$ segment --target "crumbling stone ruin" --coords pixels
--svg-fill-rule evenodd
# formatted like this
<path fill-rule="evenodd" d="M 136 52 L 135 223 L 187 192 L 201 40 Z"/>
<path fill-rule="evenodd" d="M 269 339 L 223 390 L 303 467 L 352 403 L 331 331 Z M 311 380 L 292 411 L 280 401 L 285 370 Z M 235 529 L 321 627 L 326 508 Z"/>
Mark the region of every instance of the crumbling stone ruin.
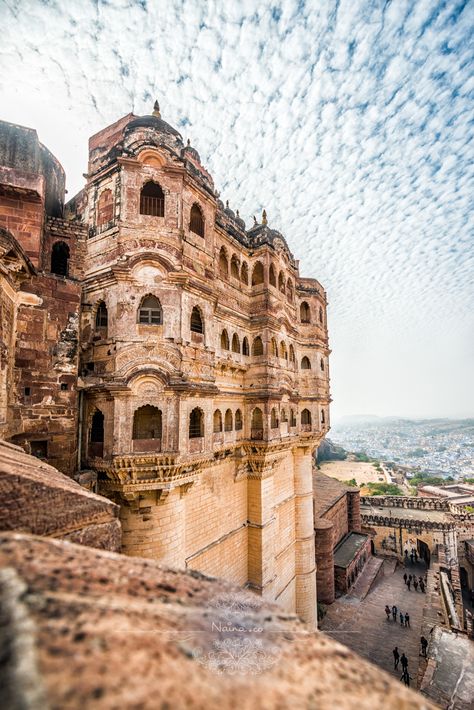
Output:
<path fill-rule="evenodd" d="M 329 428 L 329 371 L 325 289 L 315 280 L 303 278 L 283 235 L 269 226 L 266 213 L 248 229 L 239 214 L 223 204 L 196 150 L 162 119 L 157 103 L 151 116 L 126 115 L 90 138 L 86 187 L 64 207 L 64 173 L 58 161 L 39 142 L 35 130 L 2 122 L 0 129 L 0 232 L 2 296 L 1 317 L 0 435 L 115 501 L 120 507 L 124 552 L 227 578 L 281 604 L 314 625 L 316 617 L 316 584 L 312 492 L 312 454 Z"/>

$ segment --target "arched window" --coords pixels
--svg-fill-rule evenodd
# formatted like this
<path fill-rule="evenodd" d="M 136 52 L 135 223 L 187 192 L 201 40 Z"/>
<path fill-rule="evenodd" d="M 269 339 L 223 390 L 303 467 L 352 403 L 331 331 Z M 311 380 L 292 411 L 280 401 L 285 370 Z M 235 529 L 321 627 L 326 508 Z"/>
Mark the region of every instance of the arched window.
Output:
<path fill-rule="evenodd" d="M 164 217 L 164 208 L 165 202 L 163 190 L 159 184 L 149 180 L 142 188 L 140 195 L 140 214 L 158 217 Z"/>
<path fill-rule="evenodd" d="M 244 284 L 248 285 L 248 266 L 245 262 L 242 264 L 241 273 L 241 280 Z"/>
<path fill-rule="evenodd" d="M 311 424 L 311 414 L 309 410 L 307 409 L 303 409 L 301 413 L 301 424 L 304 426 L 310 426 Z"/>
<path fill-rule="evenodd" d="M 242 354 L 245 356 L 249 356 L 249 345 L 248 340 L 246 336 L 244 336 L 242 346 Z"/>
<path fill-rule="evenodd" d="M 276 277 L 275 270 L 273 264 L 270 265 L 269 276 L 269 282 L 272 286 L 276 287 Z"/>
<path fill-rule="evenodd" d="M 288 278 L 287 285 L 287 295 L 289 302 L 293 302 L 293 288 L 292 281 L 289 279 Z"/>
<path fill-rule="evenodd" d="M 288 354 L 286 345 L 284 341 L 281 341 L 280 346 L 280 358 L 283 359 L 288 359 Z"/>
<path fill-rule="evenodd" d="M 281 414 L 281 421 L 284 422 L 288 422 L 288 419 L 286 409 L 282 409 Z"/>
<path fill-rule="evenodd" d="M 192 310 L 190 324 L 190 328 L 191 332 L 203 334 L 204 332 L 204 326 L 200 310 L 196 305 Z"/>
<path fill-rule="evenodd" d="M 322 325 L 323 323 L 323 311 L 322 307 L 319 307 L 319 321 Z"/>
<path fill-rule="evenodd" d="M 232 256 L 231 263 L 231 276 L 234 278 L 239 279 L 239 265 L 238 260 L 236 255 L 235 254 Z"/>
<path fill-rule="evenodd" d="M 260 336 L 257 336 L 254 340 L 252 346 L 252 356 L 260 356 L 264 354 L 263 344 L 262 340 Z"/>
<path fill-rule="evenodd" d="M 240 409 L 237 409 L 235 415 L 235 430 L 238 431 L 242 430 L 243 426 L 242 414 Z"/>
<path fill-rule="evenodd" d="M 240 353 L 240 343 L 238 335 L 234 332 L 232 339 L 232 352 L 241 354 Z"/>
<path fill-rule="evenodd" d="M 219 255 L 219 272 L 220 276 L 224 278 L 228 278 L 228 261 L 225 249 L 222 246 Z"/>
<path fill-rule="evenodd" d="M 68 246 L 65 242 L 61 241 L 55 243 L 52 248 L 51 257 L 51 272 L 58 275 L 68 276 L 70 251 Z"/>
<path fill-rule="evenodd" d="M 324 371 L 325 370 L 325 366 L 323 358 L 321 358 L 320 363 L 320 367 L 321 371 Z"/>
<path fill-rule="evenodd" d="M 198 406 L 191 411 L 189 419 L 189 438 L 202 438 L 204 435 L 204 415 L 202 410 Z"/>
<path fill-rule="evenodd" d="M 324 410 L 321 410 L 321 423 L 324 424 L 325 422 L 325 414 Z"/>
<path fill-rule="evenodd" d="M 104 437 L 104 414 L 98 409 L 96 409 L 92 417 L 90 430 L 89 433 L 89 440 L 88 455 L 91 457 L 103 457 Z"/>
<path fill-rule="evenodd" d="M 277 343 L 275 338 L 272 338 L 271 341 L 271 355 L 274 357 L 278 357 L 278 350 Z"/>
<path fill-rule="evenodd" d="M 292 344 L 290 344 L 289 352 L 290 362 L 293 364 L 295 364 L 295 360 L 296 361 L 294 348 Z"/>
<path fill-rule="evenodd" d="M 259 260 L 255 265 L 252 274 L 252 286 L 264 283 L 264 270 L 263 265 Z"/>
<path fill-rule="evenodd" d="M 160 301 L 154 295 L 147 295 L 141 301 L 138 312 L 138 324 L 157 325 L 162 324 L 162 311 Z"/>
<path fill-rule="evenodd" d="M 310 308 L 307 302 L 302 302 L 300 306 L 300 319 L 302 323 L 310 323 Z"/>
<path fill-rule="evenodd" d="M 98 306 L 96 313 L 95 324 L 96 330 L 101 331 L 105 336 L 107 331 L 108 321 L 108 316 L 106 304 L 102 300 Z"/>
<path fill-rule="evenodd" d="M 222 416 L 221 411 L 217 409 L 214 413 L 213 418 L 213 432 L 216 433 L 222 432 Z"/>
<path fill-rule="evenodd" d="M 274 429 L 278 427 L 278 419 L 276 409 L 274 406 L 271 411 L 271 428 Z"/>
<path fill-rule="evenodd" d="M 256 407 L 252 412 L 251 425 L 251 439 L 263 439 L 263 416 L 262 412 L 260 408 Z"/>
<path fill-rule="evenodd" d="M 91 423 L 90 436 L 90 441 L 93 442 L 99 443 L 104 441 L 104 416 L 102 412 L 97 408 L 93 415 Z"/>
<path fill-rule="evenodd" d="M 101 226 L 111 221 L 113 217 L 113 199 L 112 192 L 110 189 L 106 189 L 101 192 L 99 198 L 97 208 L 97 225 Z"/>
<path fill-rule="evenodd" d="M 279 290 L 283 293 L 285 293 L 285 279 L 284 274 L 281 270 L 279 274 L 278 284 Z"/>
<path fill-rule="evenodd" d="M 225 415 L 224 428 L 226 432 L 232 431 L 233 427 L 233 417 L 231 409 L 227 409 Z"/>
<path fill-rule="evenodd" d="M 133 432 L 132 437 L 134 440 L 147 439 L 161 439 L 162 435 L 162 412 L 156 406 L 146 405 L 139 408 L 134 412 L 133 425 Z"/>
<path fill-rule="evenodd" d="M 194 203 L 191 208 L 190 217 L 190 222 L 189 229 L 200 237 L 204 237 L 204 220 L 202 212 L 200 208 L 197 203 Z"/>
<path fill-rule="evenodd" d="M 295 427 L 297 423 L 294 409 L 290 409 L 290 427 Z"/>
<path fill-rule="evenodd" d="M 308 357 L 306 356 L 304 356 L 301 361 L 301 369 L 304 370 L 310 370 L 311 368 L 311 364 Z"/>
<path fill-rule="evenodd" d="M 225 328 L 222 332 L 221 337 L 221 349 L 225 350 L 229 350 L 229 339 L 228 334 L 226 329 Z"/>

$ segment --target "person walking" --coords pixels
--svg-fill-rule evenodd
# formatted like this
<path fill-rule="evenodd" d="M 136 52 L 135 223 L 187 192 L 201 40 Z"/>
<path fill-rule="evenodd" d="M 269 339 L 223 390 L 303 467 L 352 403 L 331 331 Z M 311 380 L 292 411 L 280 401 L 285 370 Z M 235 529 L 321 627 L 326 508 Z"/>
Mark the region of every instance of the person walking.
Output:
<path fill-rule="evenodd" d="M 404 652 L 403 652 L 400 658 L 401 665 L 403 670 L 405 671 L 408 667 L 408 659 L 405 654 Z"/>
<path fill-rule="evenodd" d="M 421 651 L 421 655 L 425 658 L 427 658 L 427 649 L 428 643 L 427 639 L 423 636 L 422 635 L 420 639 Z"/>
<path fill-rule="evenodd" d="M 404 616 L 402 612 L 400 611 L 400 623 L 403 627 L 404 623 Z"/>
<path fill-rule="evenodd" d="M 408 577 L 408 579 L 410 582 L 411 584 L 412 580 L 412 576 L 411 573 Z"/>
<path fill-rule="evenodd" d="M 405 585 L 407 584 L 407 580 L 408 578 L 406 572 L 405 572 L 403 576 L 404 581 Z"/>
<path fill-rule="evenodd" d="M 400 656 L 397 645 L 393 650 L 394 664 L 394 670 L 397 670 L 399 664 Z"/>
<path fill-rule="evenodd" d="M 416 592 L 418 588 L 418 582 L 416 578 L 416 576 L 413 581 L 413 583 L 415 591 Z"/>
<path fill-rule="evenodd" d="M 404 669 L 401 677 L 400 680 L 403 680 L 406 686 L 410 687 L 410 682 L 411 676 L 410 676 L 407 668 L 405 669 Z"/>
<path fill-rule="evenodd" d="M 392 607 L 392 613 L 393 621 L 396 622 L 397 618 L 397 613 L 398 611 L 396 606 L 394 604 Z"/>
<path fill-rule="evenodd" d="M 421 579 L 419 583 L 420 584 L 420 588 L 422 593 L 425 593 L 425 585 L 422 579 Z"/>
<path fill-rule="evenodd" d="M 408 613 L 409 612 L 405 613 L 405 626 L 410 627 L 410 618 Z"/>
<path fill-rule="evenodd" d="M 409 576 L 409 578 L 407 582 L 407 586 L 409 592 L 410 590 L 411 580 Z"/>
<path fill-rule="evenodd" d="M 387 618 L 388 622 L 390 620 L 391 612 L 390 607 L 387 605 L 385 605 L 385 611 Z"/>

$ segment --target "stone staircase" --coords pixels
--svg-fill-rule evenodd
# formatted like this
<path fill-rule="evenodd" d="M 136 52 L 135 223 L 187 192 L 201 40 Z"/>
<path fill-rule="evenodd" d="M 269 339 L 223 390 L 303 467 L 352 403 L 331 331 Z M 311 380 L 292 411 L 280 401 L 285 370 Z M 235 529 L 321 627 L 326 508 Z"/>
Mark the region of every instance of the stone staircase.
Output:
<path fill-rule="evenodd" d="M 377 580 L 384 576 L 383 566 L 384 564 L 384 560 L 376 557 L 371 557 L 365 566 L 351 590 L 348 596 L 363 600 L 375 584 Z"/>

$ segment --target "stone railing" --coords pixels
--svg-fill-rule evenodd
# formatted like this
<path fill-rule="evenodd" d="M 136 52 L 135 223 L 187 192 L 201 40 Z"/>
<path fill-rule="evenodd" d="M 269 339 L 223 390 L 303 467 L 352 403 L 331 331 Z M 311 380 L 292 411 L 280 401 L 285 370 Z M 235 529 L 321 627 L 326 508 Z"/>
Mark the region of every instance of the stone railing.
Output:
<path fill-rule="evenodd" d="M 451 504 L 446 500 L 435 498 L 422 498 L 403 496 L 363 496 L 361 499 L 361 505 L 369 505 L 374 507 L 401 508 L 405 508 L 423 510 L 438 510 L 447 512 L 451 512 Z"/>

